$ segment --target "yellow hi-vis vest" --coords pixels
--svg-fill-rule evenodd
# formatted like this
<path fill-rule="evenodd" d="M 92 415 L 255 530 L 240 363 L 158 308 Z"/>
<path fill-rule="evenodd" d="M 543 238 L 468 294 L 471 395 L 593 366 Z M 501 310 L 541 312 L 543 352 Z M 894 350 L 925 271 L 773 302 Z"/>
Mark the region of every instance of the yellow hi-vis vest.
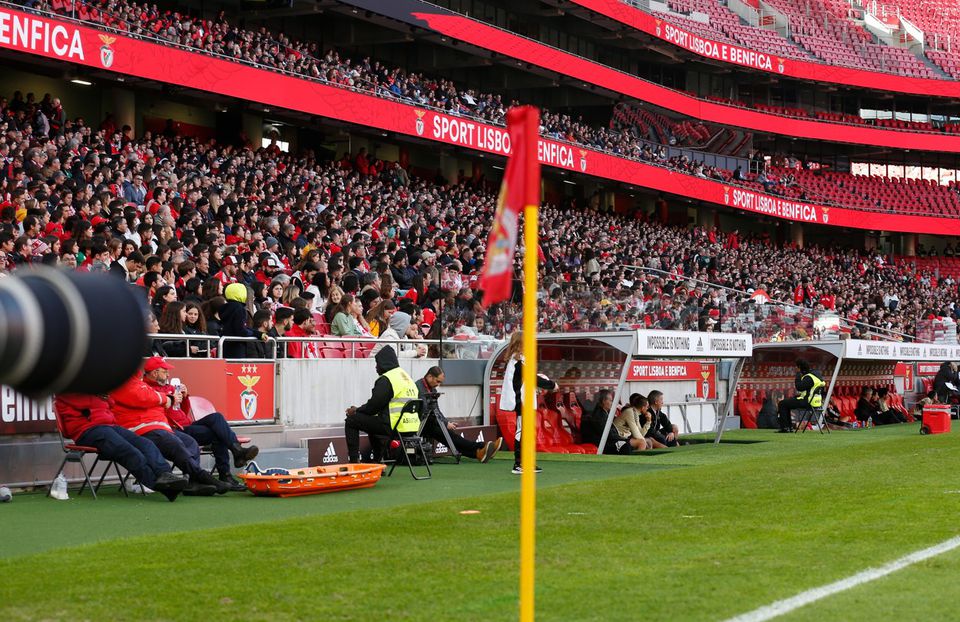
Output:
<path fill-rule="evenodd" d="M 383 376 L 390 381 L 394 396 L 389 403 L 390 426 L 402 433 L 416 432 L 419 430 L 420 420 L 417 413 L 404 413 L 398 425 L 397 420 L 401 418 L 401 412 L 405 405 L 412 400 L 418 399 L 419 393 L 415 383 L 406 371 L 398 367 L 386 372 Z"/>
<path fill-rule="evenodd" d="M 806 391 L 800 391 L 798 394 L 798 398 L 807 400 L 808 404 L 813 407 L 818 408 L 822 406 L 823 399 L 822 390 L 826 383 L 822 379 L 811 373 L 807 373 L 803 378 L 811 377 L 814 386 L 810 389 L 810 394 L 809 398 Z"/>

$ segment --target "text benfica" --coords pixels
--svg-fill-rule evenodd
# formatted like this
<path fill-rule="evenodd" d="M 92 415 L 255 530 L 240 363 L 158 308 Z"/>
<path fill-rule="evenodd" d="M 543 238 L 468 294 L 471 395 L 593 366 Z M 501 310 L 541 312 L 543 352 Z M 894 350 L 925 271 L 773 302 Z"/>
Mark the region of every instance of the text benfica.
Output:
<path fill-rule="evenodd" d="M 669 24 L 665 24 L 665 40 L 690 50 L 698 54 L 716 59 L 771 71 L 773 66 L 772 59 L 769 55 L 751 50 L 714 42 L 676 28 Z"/>
<path fill-rule="evenodd" d="M 21 15 L 0 11 L 0 45 L 23 49 L 73 60 L 84 61 L 84 52 L 79 30 L 69 29 L 64 25 Z"/>
<path fill-rule="evenodd" d="M 810 222 L 816 222 L 818 218 L 816 207 L 805 204 L 794 202 L 776 197 L 772 197 L 735 189 L 732 194 L 734 207 L 775 216 L 787 219 Z"/>

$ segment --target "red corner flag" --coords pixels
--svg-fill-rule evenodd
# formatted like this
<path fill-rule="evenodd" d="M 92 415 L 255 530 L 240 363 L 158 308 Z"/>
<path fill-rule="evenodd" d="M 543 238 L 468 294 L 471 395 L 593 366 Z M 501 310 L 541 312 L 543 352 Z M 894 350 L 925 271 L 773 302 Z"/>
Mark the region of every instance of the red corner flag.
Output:
<path fill-rule="evenodd" d="M 488 306 L 509 299 L 512 290 L 514 257 L 518 235 L 518 220 L 520 212 L 527 206 L 540 206 L 540 166 L 538 155 L 539 110 L 531 106 L 509 108 L 507 115 L 507 124 L 511 149 L 498 198 L 498 203 L 490 236 L 488 241 L 486 259 L 480 281 L 480 289 L 484 291 L 483 303 Z"/>

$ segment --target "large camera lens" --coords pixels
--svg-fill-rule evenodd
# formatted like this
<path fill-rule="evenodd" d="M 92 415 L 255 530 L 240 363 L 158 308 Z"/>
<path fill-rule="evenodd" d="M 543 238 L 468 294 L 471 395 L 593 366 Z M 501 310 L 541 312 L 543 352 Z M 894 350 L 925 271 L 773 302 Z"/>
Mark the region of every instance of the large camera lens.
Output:
<path fill-rule="evenodd" d="M 146 345 L 145 306 L 123 280 L 107 275 L 66 273 L 51 269 L 38 269 L 20 272 L 16 276 L 0 279 L 0 382 L 32 397 L 38 397 L 57 392 L 105 393 L 119 386 L 137 370 Z"/>

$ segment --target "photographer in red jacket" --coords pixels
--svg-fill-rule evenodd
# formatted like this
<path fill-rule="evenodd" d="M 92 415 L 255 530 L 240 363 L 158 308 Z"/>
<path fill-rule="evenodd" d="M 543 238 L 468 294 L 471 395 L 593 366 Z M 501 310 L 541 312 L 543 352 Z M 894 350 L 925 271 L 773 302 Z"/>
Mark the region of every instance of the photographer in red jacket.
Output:
<path fill-rule="evenodd" d="M 168 371 L 174 367 L 161 357 L 152 357 L 146 365 L 154 371 L 144 376 L 145 383 L 156 391 L 171 396 L 173 400 L 173 405 L 165 409 L 167 420 L 174 431 L 181 431 L 191 437 L 200 445 L 211 445 L 219 480 L 229 485 L 232 491 L 246 491 L 247 487 L 232 476 L 230 468 L 230 457 L 232 453 L 235 468 L 241 468 L 258 455 L 259 449 L 255 446 L 243 447 L 221 413 L 212 413 L 198 420 L 194 418 L 186 385 L 170 385 Z"/>
<path fill-rule="evenodd" d="M 76 394 L 62 394 L 55 397 L 54 405 L 60 427 L 65 437 L 73 440 L 77 445 L 96 448 L 102 460 L 115 461 L 129 471 L 141 485 L 159 492 L 173 502 L 187 484 L 186 478 L 174 475 L 169 465 L 153 443 L 118 425 L 111 409 L 111 401 L 106 397 Z"/>
<path fill-rule="evenodd" d="M 142 374 L 138 373 L 111 394 L 115 404 L 114 411 L 118 423 L 138 435 L 144 437 L 155 444 L 160 453 L 189 477 L 190 482 L 184 494 L 202 496 L 227 493 L 231 487 L 215 478 L 199 466 L 199 448 L 196 441 L 186 433 L 172 428 L 167 419 L 166 410 L 174 407 L 176 398 L 147 383 L 148 378 L 156 385 L 161 374 L 166 375 L 165 363 L 161 357 L 153 357 L 145 361 Z"/>

